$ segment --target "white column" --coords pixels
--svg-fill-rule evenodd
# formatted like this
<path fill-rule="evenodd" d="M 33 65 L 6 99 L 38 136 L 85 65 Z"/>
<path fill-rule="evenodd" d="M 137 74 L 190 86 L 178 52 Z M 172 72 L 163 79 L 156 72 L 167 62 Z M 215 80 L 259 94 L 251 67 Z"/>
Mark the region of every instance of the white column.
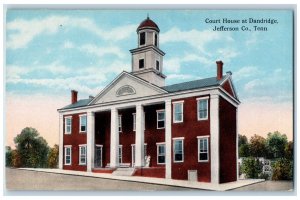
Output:
<path fill-rule="evenodd" d="M 217 94 L 213 94 L 212 96 L 211 94 L 210 105 L 210 128 L 211 142 L 210 140 L 211 146 L 211 183 L 219 184 L 219 172 L 220 168 L 219 153 L 219 97 Z"/>
<path fill-rule="evenodd" d="M 119 146 L 119 138 L 118 121 L 118 111 L 116 108 L 112 108 L 111 111 L 111 127 L 110 144 L 110 166 L 111 168 L 115 168 L 119 166 L 118 152 Z"/>
<path fill-rule="evenodd" d="M 91 172 L 94 167 L 94 163 L 95 139 L 95 116 L 94 112 L 88 112 L 87 115 L 87 171 L 90 172 Z"/>
<path fill-rule="evenodd" d="M 63 169 L 63 164 L 64 160 L 63 155 L 63 148 L 64 150 L 63 143 L 63 136 L 64 132 L 63 127 L 64 129 L 63 124 L 63 119 L 64 121 L 63 114 L 61 113 L 59 113 L 59 169 Z"/>
<path fill-rule="evenodd" d="M 238 109 L 236 106 L 236 166 L 237 166 L 236 170 L 237 176 L 237 181 L 239 178 L 239 172 L 238 157 L 239 159 L 238 152 L 238 132 L 239 134 L 238 127 Z"/>
<path fill-rule="evenodd" d="M 136 127 L 135 146 L 135 167 L 143 167 L 144 165 L 144 122 L 143 124 L 144 114 L 143 107 L 141 104 L 137 104 L 136 107 Z"/>
<path fill-rule="evenodd" d="M 166 171 L 165 178 L 170 179 L 172 178 L 171 174 L 172 168 L 171 169 L 172 155 L 172 143 L 171 124 L 171 118 L 172 114 L 171 103 L 171 99 L 170 101 L 169 99 L 165 101 L 165 167 Z"/>

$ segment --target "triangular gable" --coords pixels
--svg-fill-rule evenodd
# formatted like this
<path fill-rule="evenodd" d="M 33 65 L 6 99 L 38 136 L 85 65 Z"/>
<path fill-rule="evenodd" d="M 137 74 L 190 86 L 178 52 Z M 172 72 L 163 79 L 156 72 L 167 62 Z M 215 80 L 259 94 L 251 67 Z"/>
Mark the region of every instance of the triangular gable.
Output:
<path fill-rule="evenodd" d="M 91 105 L 101 103 L 124 100 L 129 99 L 136 98 L 161 94 L 167 93 L 167 91 L 163 90 L 163 89 L 148 82 L 127 72 L 124 71 L 119 75 L 105 88 L 88 104 Z"/>
<path fill-rule="evenodd" d="M 232 76 L 228 76 L 228 77 L 224 79 L 222 83 L 220 84 L 223 89 L 229 94 L 233 97 L 237 99 L 238 99 L 237 93 L 236 93 L 231 77 Z"/>

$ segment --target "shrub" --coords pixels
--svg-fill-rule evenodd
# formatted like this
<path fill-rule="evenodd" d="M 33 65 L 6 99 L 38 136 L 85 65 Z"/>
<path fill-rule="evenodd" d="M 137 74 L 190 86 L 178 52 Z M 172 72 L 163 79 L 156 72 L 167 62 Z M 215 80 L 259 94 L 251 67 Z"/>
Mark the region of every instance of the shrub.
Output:
<path fill-rule="evenodd" d="M 261 162 L 259 160 L 252 157 L 248 157 L 250 158 L 245 158 L 241 167 L 241 171 L 246 175 L 246 178 L 261 178 L 259 177 L 262 172 L 262 168 L 263 166 Z"/>
<path fill-rule="evenodd" d="M 272 167 L 273 169 L 273 173 L 272 180 L 292 180 L 293 178 L 293 162 L 288 159 L 282 158 L 281 158 L 274 163 Z"/>

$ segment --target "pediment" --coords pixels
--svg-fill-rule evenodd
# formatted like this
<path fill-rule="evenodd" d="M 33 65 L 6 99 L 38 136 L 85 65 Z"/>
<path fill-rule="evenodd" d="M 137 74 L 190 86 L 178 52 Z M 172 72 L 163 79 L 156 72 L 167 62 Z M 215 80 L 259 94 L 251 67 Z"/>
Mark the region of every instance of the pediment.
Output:
<path fill-rule="evenodd" d="M 116 78 L 105 88 L 91 101 L 89 105 L 104 103 L 123 100 L 143 97 L 155 95 L 160 94 L 167 93 L 167 92 L 159 87 L 152 84 L 144 80 L 126 72 L 123 72 Z"/>

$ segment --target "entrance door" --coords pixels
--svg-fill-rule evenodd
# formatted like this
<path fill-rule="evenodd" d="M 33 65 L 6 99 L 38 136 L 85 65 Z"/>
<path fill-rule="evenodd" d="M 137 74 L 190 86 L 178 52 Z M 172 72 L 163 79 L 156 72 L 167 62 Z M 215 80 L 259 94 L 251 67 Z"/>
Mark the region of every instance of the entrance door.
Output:
<path fill-rule="evenodd" d="M 102 147 L 104 146 L 100 145 L 96 145 L 95 148 L 95 167 L 98 168 L 102 168 Z"/>

